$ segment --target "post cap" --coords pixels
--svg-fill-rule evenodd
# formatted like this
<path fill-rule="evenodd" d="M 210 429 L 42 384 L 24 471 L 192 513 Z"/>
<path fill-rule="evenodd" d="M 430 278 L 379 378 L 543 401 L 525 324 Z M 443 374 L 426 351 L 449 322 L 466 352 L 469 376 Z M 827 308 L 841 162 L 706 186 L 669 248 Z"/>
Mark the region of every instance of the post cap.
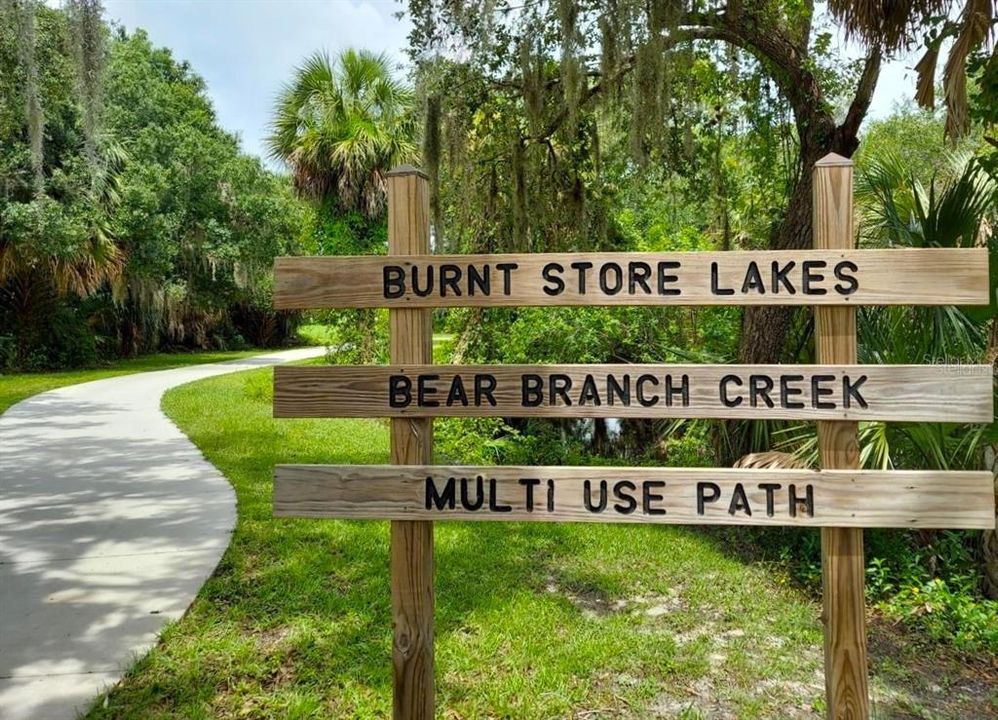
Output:
<path fill-rule="evenodd" d="M 410 164 L 403 164 L 392 169 L 385 175 L 388 177 L 400 177 L 412 175 L 418 176 L 424 179 L 428 179 L 428 175 L 422 170 Z"/>
<path fill-rule="evenodd" d="M 833 152 L 834 153 L 829 153 L 815 162 L 815 167 L 848 166 L 853 166 L 854 164 L 852 160 Z"/>

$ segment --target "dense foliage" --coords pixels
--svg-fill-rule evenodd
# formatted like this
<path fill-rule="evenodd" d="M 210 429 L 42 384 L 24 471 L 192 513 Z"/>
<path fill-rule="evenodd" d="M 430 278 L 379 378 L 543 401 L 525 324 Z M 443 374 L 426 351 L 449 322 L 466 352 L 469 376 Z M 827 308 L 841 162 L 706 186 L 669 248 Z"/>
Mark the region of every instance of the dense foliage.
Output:
<path fill-rule="evenodd" d="M 4 179 L 0 203 L 0 366 L 43 367 L 89 364 L 106 355 L 128 355 L 171 347 L 205 348 L 280 343 L 289 337 L 292 318 L 270 311 L 270 266 L 274 255 L 294 251 L 309 213 L 292 195 L 289 183 L 240 151 L 237 138 L 219 128 L 202 79 L 167 50 L 153 47 L 142 30 L 130 35 L 105 25 L 93 3 L 68 3 L 66 10 L 53 10 L 36 2 L 6 2 L 0 4 L 0 173 Z"/>
<path fill-rule="evenodd" d="M 835 3 L 833 18 L 806 2 L 630 2 L 454 3 L 412 0 L 410 49 L 425 107 L 424 160 L 431 179 L 434 237 L 440 248 L 455 251 L 528 251 L 789 248 L 810 246 L 812 163 L 830 151 L 852 156 L 885 56 L 921 45 L 923 28 L 934 51 L 957 37 L 958 58 L 987 52 L 990 12 L 969 1 L 958 23 L 944 24 L 933 14 L 951 3 Z M 572 360 L 602 350 L 594 359 L 608 362 L 673 357 L 677 348 L 687 357 L 748 362 L 793 361 L 810 348 L 810 316 L 788 308 L 760 307 L 729 312 L 672 309 L 630 313 L 631 321 L 605 321 L 623 313 L 564 311 L 550 328 L 520 312 L 449 313 L 448 328 L 458 334 L 459 356 L 484 361 L 505 361 L 509 336 L 532 332 L 539 346 L 556 350 L 550 358 L 542 350 L 529 359 Z M 720 462 L 732 462 L 749 451 L 771 449 L 770 427 L 730 422 L 713 435 Z M 832 47 L 836 18 L 867 45 L 865 58 L 850 62 Z M 967 110 L 947 93 L 946 128 L 955 137 L 953 112 Z M 947 64 L 947 83 L 965 71 Z M 596 336 L 602 341 L 593 346 L 575 341 Z M 931 152 L 942 152 L 942 126 L 936 143 Z M 702 327 L 711 343 L 696 341 Z"/>
<path fill-rule="evenodd" d="M 411 0 L 414 27 L 410 48 L 425 109 L 424 162 L 431 178 L 434 239 L 442 249 L 460 252 L 789 248 L 810 245 L 811 165 L 827 151 L 856 156 L 860 243 L 870 246 L 995 246 L 996 192 L 993 157 L 996 98 L 991 39 L 992 12 L 977 2 L 962 2 L 953 22 L 932 14 L 950 3 L 836 3 L 829 17 L 809 3 L 565 2 L 464 4 Z M 619 309 L 463 310 L 438 315 L 454 337 L 454 359 L 488 362 L 814 361 L 811 314 L 772 308 L 738 310 L 713 308 Z M 814 462 L 814 429 L 786 423 L 451 421 L 440 423 L 443 453 L 472 461 L 597 463 L 617 460 L 711 466 L 734 461 L 749 451 L 782 450 L 786 462 Z M 998 569 L 998 542 L 970 533 L 870 533 L 870 545 L 882 580 L 872 584 L 875 599 L 902 604 L 925 588 L 941 599 L 950 591 L 963 616 L 988 618 L 962 626 L 965 647 L 994 646 L 995 606 L 979 604 L 991 567 Z M 890 308 L 864 310 L 860 325 L 860 352 L 868 362 L 993 362 L 997 354 L 994 306 L 975 310 Z M 864 462 L 882 467 L 981 468 L 996 438 L 993 427 L 878 423 L 863 427 Z M 907 108 L 859 133 L 884 57 L 923 46 L 929 57 L 950 42 L 959 45 L 943 73 L 945 104 L 938 112 Z M 805 580 L 818 558 L 814 533 L 753 534 L 780 556 L 797 557 Z M 850 63 L 831 47 L 837 21 L 868 47 L 866 57 Z M 918 69 L 930 85 L 937 76 L 933 66 Z M 919 85 L 919 102 L 932 102 Z"/>

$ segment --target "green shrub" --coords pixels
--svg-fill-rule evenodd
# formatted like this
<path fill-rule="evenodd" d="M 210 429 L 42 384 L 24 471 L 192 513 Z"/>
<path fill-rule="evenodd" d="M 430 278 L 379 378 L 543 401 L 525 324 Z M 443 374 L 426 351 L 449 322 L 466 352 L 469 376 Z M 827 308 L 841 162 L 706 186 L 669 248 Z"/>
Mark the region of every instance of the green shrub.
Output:
<path fill-rule="evenodd" d="M 710 426 L 706 423 L 694 423 L 687 425 L 684 432 L 669 435 L 664 441 L 664 455 L 668 465 L 674 467 L 712 467 L 717 465 L 717 460 L 710 436 Z"/>
<path fill-rule="evenodd" d="M 900 587 L 896 593 L 875 606 L 887 616 L 917 628 L 934 640 L 951 642 L 958 649 L 969 652 L 984 651 L 998 655 L 998 602 L 976 597 L 976 580 L 969 575 L 952 579 L 949 583 L 939 578 L 934 578 L 922 584 L 911 584 Z"/>
<path fill-rule="evenodd" d="M 983 598 L 980 591 L 980 578 L 974 551 L 975 534 L 961 531 L 943 531 L 919 538 L 911 532 L 879 529 L 865 531 L 866 559 L 866 595 L 868 604 L 889 619 L 902 622 L 935 641 L 949 643 L 961 651 L 998 653 L 998 602 Z M 777 528 L 755 529 L 750 536 L 744 528 L 730 529 L 726 538 L 738 534 L 757 548 L 763 559 L 778 561 L 794 580 L 815 594 L 821 591 L 820 534 L 812 528 Z"/>
<path fill-rule="evenodd" d="M 479 465 L 490 465 L 506 463 L 516 444 L 522 441 L 522 436 L 514 429 L 505 424 L 500 418 L 442 418 L 434 422 L 434 446 L 436 455 L 441 462 L 458 464 Z"/>
<path fill-rule="evenodd" d="M 324 323 L 316 322 L 309 322 L 300 326 L 297 330 L 297 336 L 300 341 L 307 345 L 322 346 L 335 346 L 340 344 L 340 340 L 334 328 Z"/>
<path fill-rule="evenodd" d="M 576 465 L 585 464 L 588 459 L 584 453 L 582 444 L 564 423 L 545 421 L 518 422 L 515 427 L 500 418 L 441 418 L 434 423 L 435 452 L 441 462 L 477 465 Z"/>
<path fill-rule="evenodd" d="M 388 335 L 388 310 L 381 309 L 331 311 L 323 316 L 327 325 L 326 337 L 334 340 L 336 344 L 328 344 L 327 360 L 332 364 L 387 364 L 389 360 Z"/>
<path fill-rule="evenodd" d="M 34 371 L 96 366 L 104 357 L 98 335 L 78 310 L 75 302 L 46 307 L 45 312 L 29 323 L 14 324 L 15 332 L 9 335 L 0 336 L 0 369 L 13 369 L 23 371 Z"/>

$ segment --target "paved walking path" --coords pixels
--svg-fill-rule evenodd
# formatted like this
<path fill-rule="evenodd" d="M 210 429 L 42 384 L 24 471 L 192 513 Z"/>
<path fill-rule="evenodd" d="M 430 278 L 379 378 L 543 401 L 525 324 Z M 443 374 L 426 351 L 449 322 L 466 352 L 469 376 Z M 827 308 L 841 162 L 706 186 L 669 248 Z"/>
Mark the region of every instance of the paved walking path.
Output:
<path fill-rule="evenodd" d="M 0 415 L 0 720 L 61 720 L 76 717 L 104 686 L 115 683 L 131 663 L 155 643 L 163 624 L 183 614 L 225 550 L 235 522 L 235 495 L 225 478 L 160 411 L 161 396 L 171 387 L 206 377 L 321 355 L 322 349 L 309 348 L 274 353 L 229 362 L 123 376 L 58 389 L 29 398 Z"/>

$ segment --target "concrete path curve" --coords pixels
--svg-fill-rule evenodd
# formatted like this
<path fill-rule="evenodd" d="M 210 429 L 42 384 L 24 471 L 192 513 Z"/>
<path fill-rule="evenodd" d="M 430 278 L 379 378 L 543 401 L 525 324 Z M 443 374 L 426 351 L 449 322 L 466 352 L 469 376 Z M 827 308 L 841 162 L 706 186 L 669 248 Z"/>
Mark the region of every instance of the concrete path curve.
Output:
<path fill-rule="evenodd" d="M 62 720 L 76 717 L 103 687 L 116 682 L 133 661 L 153 646 L 164 623 L 181 617 L 225 550 L 235 522 L 235 497 L 231 486 L 159 409 L 165 390 L 201 378 L 322 355 L 323 349 L 309 348 L 273 353 L 229 362 L 122 376 L 57 389 L 26 399 L 0 416 L 0 720 Z"/>

